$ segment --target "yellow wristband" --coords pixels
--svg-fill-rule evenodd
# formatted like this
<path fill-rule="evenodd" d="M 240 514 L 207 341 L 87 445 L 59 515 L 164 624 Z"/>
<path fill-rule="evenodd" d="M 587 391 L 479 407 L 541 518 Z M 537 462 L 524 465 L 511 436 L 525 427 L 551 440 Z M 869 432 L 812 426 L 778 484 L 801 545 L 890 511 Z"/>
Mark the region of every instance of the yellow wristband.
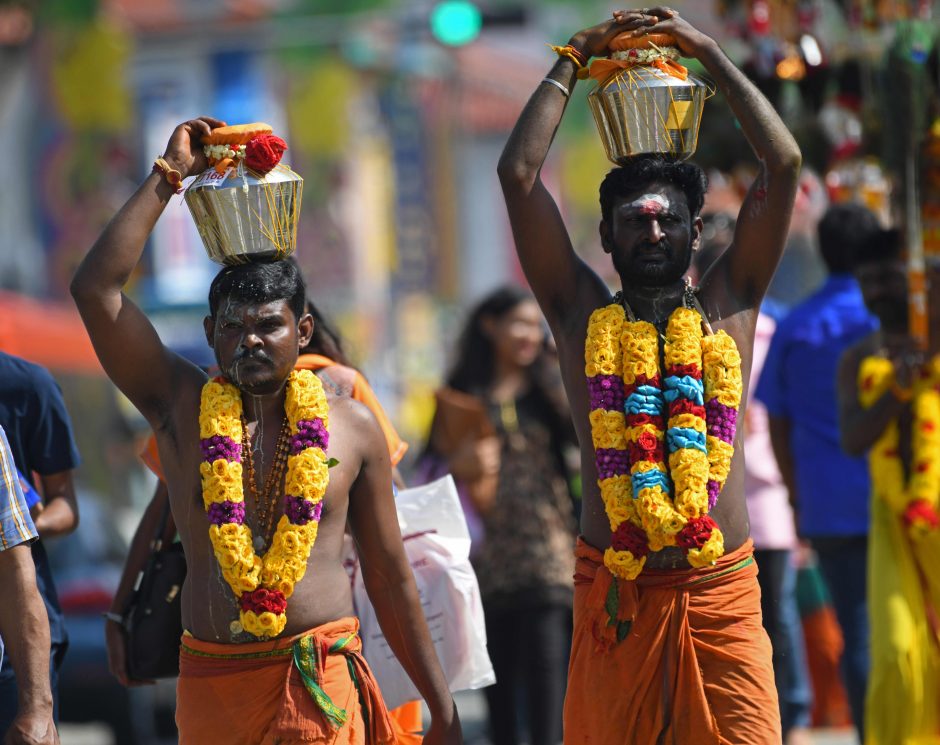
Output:
<path fill-rule="evenodd" d="M 161 158 L 156 158 L 152 169 L 161 173 L 169 184 L 175 189 L 177 194 L 183 192 L 182 183 L 183 179 L 180 171 L 173 169 L 165 159 Z"/>
<path fill-rule="evenodd" d="M 547 45 L 560 57 L 564 57 L 569 59 L 575 64 L 577 69 L 580 70 L 586 66 L 586 59 L 583 54 L 570 45 L 561 46 L 549 44 Z"/>

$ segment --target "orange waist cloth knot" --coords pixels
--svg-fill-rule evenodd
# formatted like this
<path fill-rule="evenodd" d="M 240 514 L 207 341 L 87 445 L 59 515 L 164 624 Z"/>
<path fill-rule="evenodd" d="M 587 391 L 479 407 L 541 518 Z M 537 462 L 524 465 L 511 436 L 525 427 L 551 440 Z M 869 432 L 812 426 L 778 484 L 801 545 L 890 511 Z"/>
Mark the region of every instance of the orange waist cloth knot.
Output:
<path fill-rule="evenodd" d="M 770 643 L 761 623 L 760 593 L 750 540 L 708 569 L 644 570 L 635 581 L 615 580 L 603 563 L 603 553 L 580 538 L 576 550 L 574 631 L 566 701 L 564 743 L 568 745 L 779 745 L 782 739 L 777 695 L 774 683 Z"/>
<path fill-rule="evenodd" d="M 177 721 L 180 745 L 295 745 L 313 743 L 368 745 L 398 742 L 375 680 L 362 655 L 358 619 L 344 618 L 323 625 L 295 637 L 233 645 L 208 642 L 183 635 L 180 656 L 180 675 L 177 687 Z"/>

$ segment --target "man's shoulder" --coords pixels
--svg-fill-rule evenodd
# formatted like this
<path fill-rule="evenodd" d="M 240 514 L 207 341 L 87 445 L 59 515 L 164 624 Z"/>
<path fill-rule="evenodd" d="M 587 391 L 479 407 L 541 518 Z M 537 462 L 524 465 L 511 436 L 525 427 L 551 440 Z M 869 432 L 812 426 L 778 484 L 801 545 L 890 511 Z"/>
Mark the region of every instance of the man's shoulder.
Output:
<path fill-rule="evenodd" d="M 5 392 L 13 390 L 20 392 L 31 390 L 41 391 L 56 386 L 53 376 L 45 367 L 18 357 L 0 351 L 0 392 Z"/>
<path fill-rule="evenodd" d="M 327 392 L 327 399 L 331 425 L 339 423 L 343 431 L 358 432 L 378 426 L 374 415 L 368 407 L 350 396 L 340 393 Z"/>
<path fill-rule="evenodd" d="M 833 295 L 821 289 L 791 308 L 787 314 L 777 321 L 777 334 L 785 337 L 815 330 L 824 326 L 829 328 L 834 323 L 839 326 L 852 327 L 858 326 L 869 331 L 874 325 L 861 297 L 856 299 Z"/>
<path fill-rule="evenodd" d="M 341 450 L 350 453 L 354 452 L 365 459 L 376 453 L 389 453 L 383 432 L 375 416 L 369 408 L 362 403 L 348 396 L 328 394 L 330 445 L 338 454 Z"/>

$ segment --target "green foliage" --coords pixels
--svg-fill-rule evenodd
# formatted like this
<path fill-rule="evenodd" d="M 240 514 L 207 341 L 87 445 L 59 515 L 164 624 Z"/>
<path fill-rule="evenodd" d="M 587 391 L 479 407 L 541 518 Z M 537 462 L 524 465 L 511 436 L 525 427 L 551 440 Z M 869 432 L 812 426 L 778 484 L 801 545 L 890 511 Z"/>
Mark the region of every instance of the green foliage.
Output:
<path fill-rule="evenodd" d="M 40 22 L 58 25 L 79 25 L 91 22 L 97 16 L 99 0 L 45 0 L 36 4 Z"/>

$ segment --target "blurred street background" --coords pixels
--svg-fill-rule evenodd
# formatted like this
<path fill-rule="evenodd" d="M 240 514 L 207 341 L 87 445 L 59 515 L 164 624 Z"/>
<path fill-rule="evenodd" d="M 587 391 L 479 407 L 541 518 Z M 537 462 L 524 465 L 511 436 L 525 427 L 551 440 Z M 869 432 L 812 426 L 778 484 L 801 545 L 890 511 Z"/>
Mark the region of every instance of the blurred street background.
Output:
<path fill-rule="evenodd" d="M 438 388 L 464 312 L 473 301 L 499 285 L 522 282 L 496 174 L 496 161 L 523 104 L 556 59 L 545 43 L 563 44 L 575 31 L 608 18 L 614 6 L 592 0 L 486 0 L 445 3 L 396 0 L 0 0 L 0 122 L 4 170 L 0 183 L 0 349 L 49 367 L 64 391 L 84 464 L 77 473 L 83 519 L 77 533 L 49 545 L 71 641 L 60 684 L 63 745 L 172 743 L 173 685 L 123 690 L 108 673 L 100 613 L 108 608 L 130 538 L 156 482 L 137 457 L 150 432 L 145 422 L 104 376 L 67 292 L 72 272 L 105 224 L 143 179 L 177 123 L 204 113 L 234 123 L 265 121 L 290 144 L 284 160 L 305 179 L 297 256 L 318 305 L 329 313 L 411 451 L 404 474 L 424 446 Z M 801 143 L 805 166 L 785 257 L 772 286 L 771 299 L 786 309 L 812 293 L 825 275 L 815 247 L 815 226 L 828 204 L 851 199 L 863 201 L 889 225 L 897 209 L 902 143 L 919 122 L 904 120 L 895 74 L 900 63 L 934 70 L 937 2 L 864 0 L 676 0 L 670 4 L 720 43 L 775 104 Z M 130 292 L 154 321 L 165 343 L 201 365 L 214 363 L 201 331 L 208 285 L 215 273 L 182 198 L 175 198 L 155 230 Z M 617 279 L 599 244 L 597 187 L 609 167 L 584 98 L 594 83 L 579 84 L 542 177 L 558 200 L 576 249 L 608 281 Z M 747 144 L 720 95 L 706 106 L 696 158 L 713 182 L 705 212 L 735 215 L 756 168 Z M 459 697 L 471 743 L 486 743 L 483 695 L 470 692 Z M 850 745 L 844 709 L 817 717 L 815 743 Z M 940 195 L 926 197 L 923 213 L 925 247 L 940 253 Z"/>

